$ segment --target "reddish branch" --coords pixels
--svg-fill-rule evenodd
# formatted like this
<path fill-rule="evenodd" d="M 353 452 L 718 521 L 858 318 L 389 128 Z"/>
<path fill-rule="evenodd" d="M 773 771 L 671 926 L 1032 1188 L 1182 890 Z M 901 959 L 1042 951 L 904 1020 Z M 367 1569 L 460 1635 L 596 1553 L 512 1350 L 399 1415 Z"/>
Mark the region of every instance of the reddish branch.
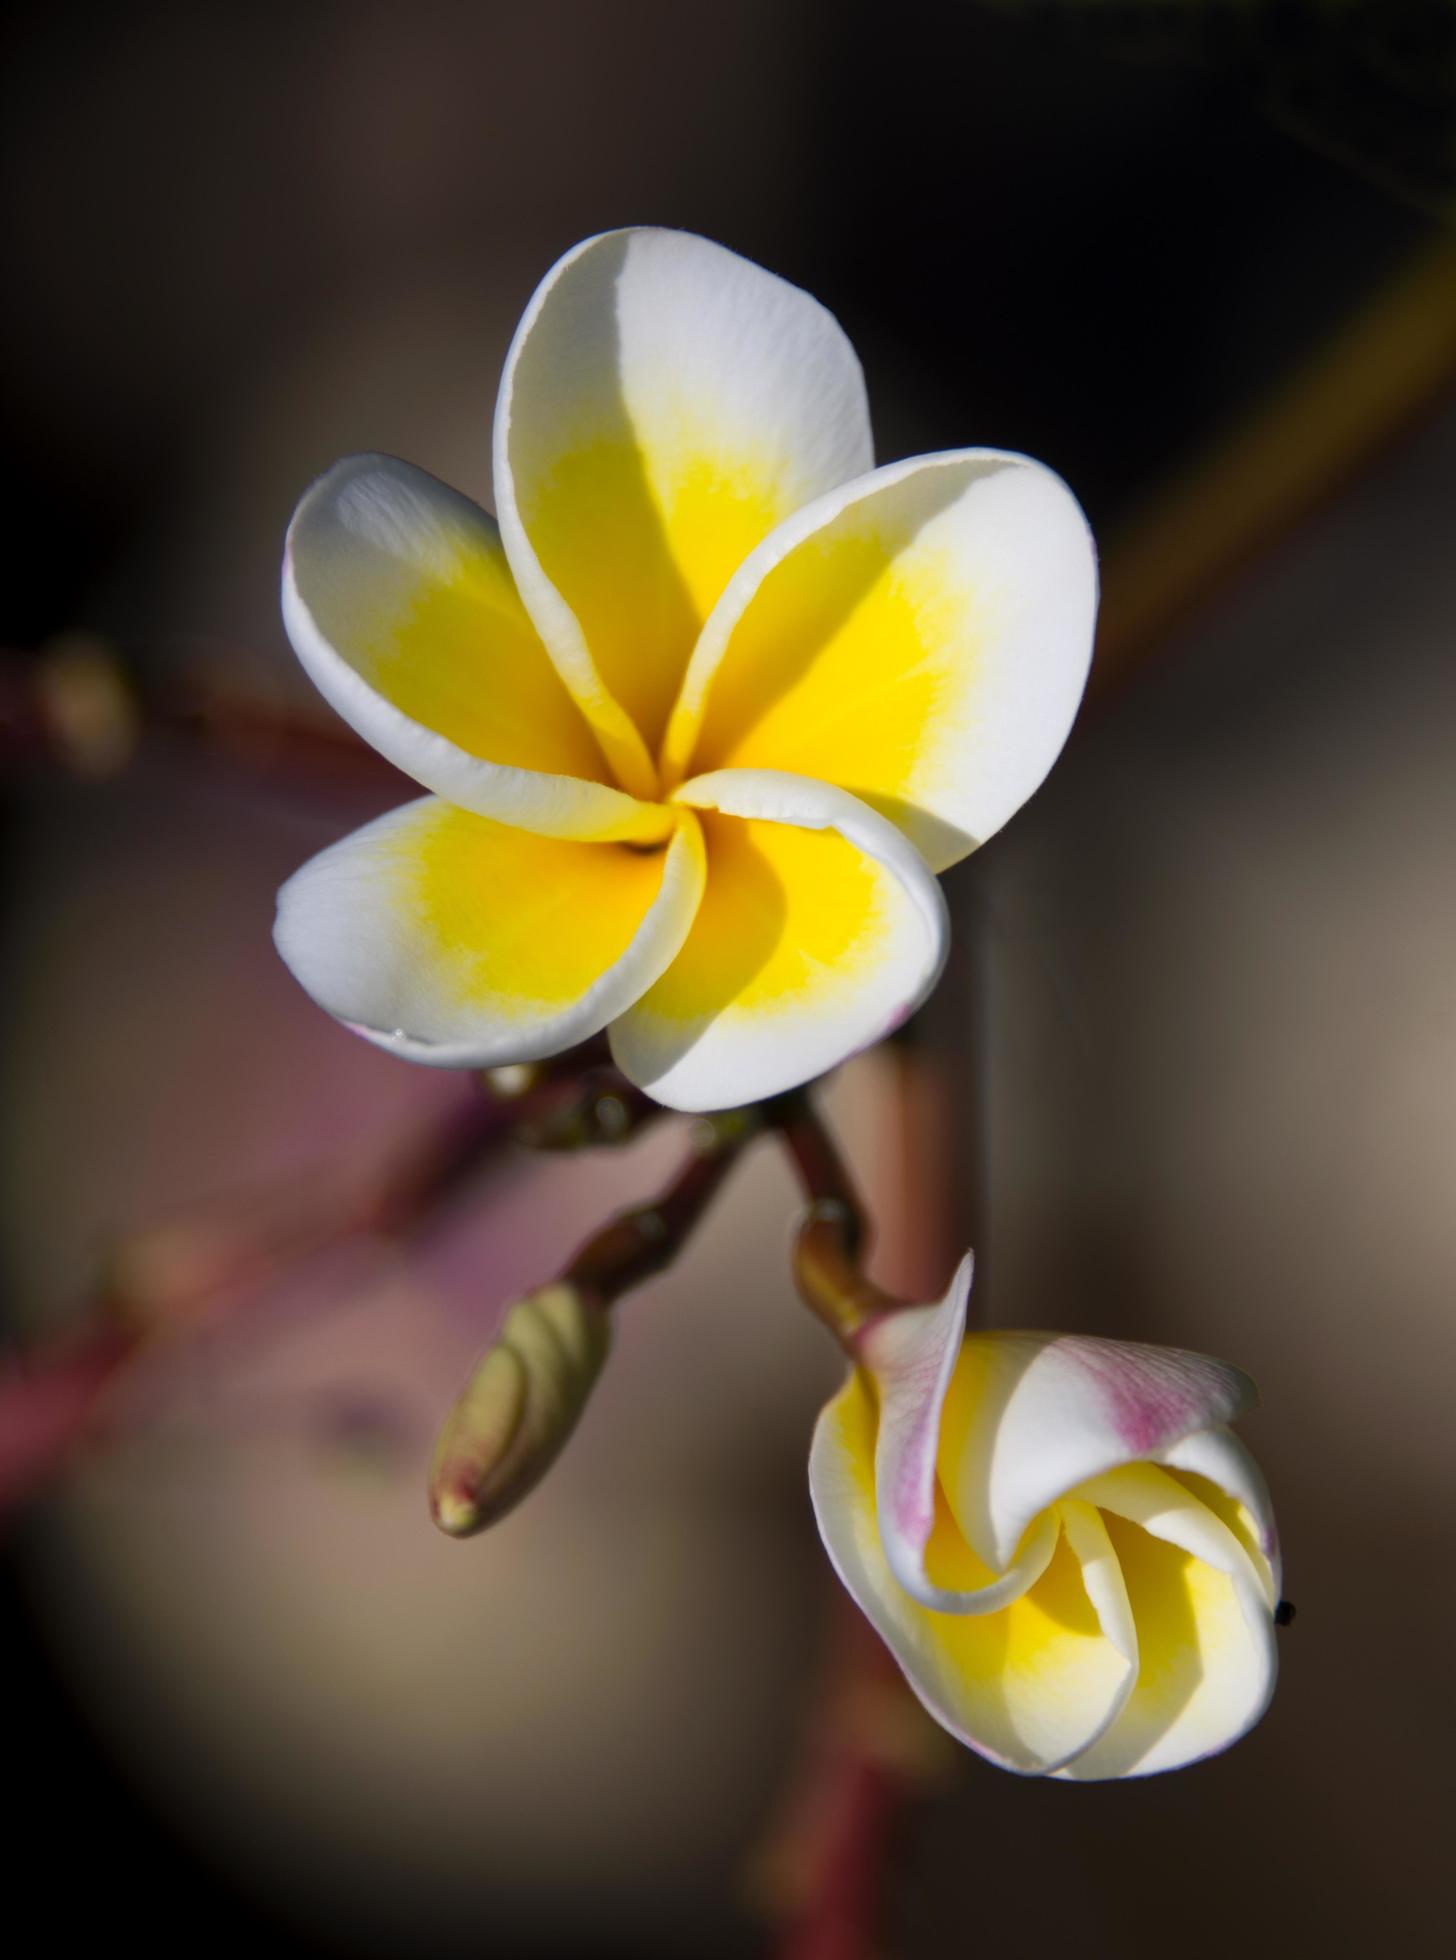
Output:
<path fill-rule="evenodd" d="M 134 1345 L 133 1338 L 119 1328 L 97 1327 L 76 1338 L 57 1342 L 0 1370 L 0 1519 L 32 1496 L 73 1449 L 79 1437 L 90 1428 L 99 1402 Z"/>
<path fill-rule="evenodd" d="M 308 787 L 376 787 L 401 780 L 393 767 L 344 727 L 299 714 L 287 706 L 242 692 L 205 671 L 186 680 L 145 678 L 102 638 L 80 634 L 67 636 L 35 656 L 0 650 L 0 764 L 15 770 L 57 768 L 69 774 L 95 778 L 115 776 L 131 763 L 148 733 L 179 737 L 225 755 L 264 776 L 290 780 Z"/>
<path fill-rule="evenodd" d="M 914 1701 L 882 1643 L 846 1598 L 836 1595 L 832 1640 L 798 1764 L 754 1869 L 760 1902 L 779 1929 L 775 1949 L 780 1960 L 869 1960 L 884 1950 L 883 1912 L 887 1878 L 906 1804 L 940 1782 L 951 1753 L 945 1738 Z"/>
<path fill-rule="evenodd" d="M 295 1178 L 286 1185 L 200 1207 L 126 1238 L 113 1250 L 94 1295 L 60 1336 L 0 1362 L 0 1521 L 45 1484 L 83 1446 L 103 1432 L 111 1385 L 156 1342 L 261 1306 L 284 1281 L 322 1253 L 354 1239 L 406 1241 L 434 1226 L 493 1158 L 514 1142 L 543 1152 L 622 1144 L 665 1113 L 606 1064 L 604 1042 L 586 1044 L 554 1065 L 485 1073 L 479 1093 L 462 1102 L 365 1174 Z M 578 1261 L 630 1255 L 642 1278 L 666 1263 L 721 1183 L 750 1127 L 733 1117 L 706 1128 L 682 1178 L 659 1202 L 619 1219 L 579 1254 Z M 634 1283 L 628 1262 L 618 1291 Z"/>
<path fill-rule="evenodd" d="M 750 1109 L 701 1118 L 693 1127 L 691 1155 L 657 1199 L 624 1211 L 588 1239 L 563 1270 L 562 1280 L 583 1290 L 604 1307 L 674 1263 L 741 1154 L 761 1126 L 756 1112 Z"/>
<path fill-rule="evenodd" d="M 843 1345 L 872 1317 L 901 1304 L 864 1275 L 861 1264 L 871 1239 L 866 1213 L 841 1155 L 807 1090 L 797 1090 L 764 1106 L 766 1118 L 777 1129 L 809 1204 L 796 1238 L 793 1255 L 794 1275 L 802 1299 Z"/>
<path fill-rule="evenodd" d="M 523 1094 L 506 1104 L 487 1094 L 472 1095 L 362 1176 L 293 1179 L 288 1185 L 198 1208 L 126 1238 L 114 1249 L 95 1293 L 63 1334 L 0 1362 L 0 1521 L 46 1484 L 78 1451 L 104 1431 L 109 1389 L 159 1340 L 184 1337 L 202 1325 L 250 1312 L 272 1297 L 279 1284 L 324 1252 L 356 1238 L 406 1241 L 433 1226 L 494 1157 L 530 1127 L 588 1134 L 605 1091 L 599 1080 L 587 1099 L 574 1072 L 562 1079 L 542 1070 Z"/>
<path fill-rule="evenodd" d="M 514 1139 L 553 1151 L 619 1143 L 664 1113 L 611 1069 L 597 1042 L 556 1066 L 487 1073 L 481 1094 L 451 1112 L 373 1172 L 320 1196 L 312 1179 L 254 1200 L 203 1211 L 124 1241 L 82 1323 L 66 1336 L 0 1368 L 0 1518 L 32 1495 L 104 1427 L 109 1388 L 153 1338 L 249 1308 L 310 1257 L 355 1235 L 407 1239 L 437 1219 L 503 1144 Z M 783 1960 L 867 1960 L 877 1950 L 881 1906 L 896 1820 L 907 1796 L 926 1782 L 927 1727 L 879 1643 L 857 1616 L 848 1615 L 803 1767 L 764 1862 Z M 698 1120 L 687 1160 L 658 1197 L 621 1213 L 580 1246 L 561 1276 L 604 1306 L 674 1262 L 751 1139 L 767 1126 L 778 1131 L 809 1204 L 793 1251 L 796 1282 L 806 1302 L 845 1346 L 868 1317 L 897 1303 L 865 1277 L 860 1262 L 869 1238 L 865 1213 L 842 1158 L 806 1092 L 798 1091 L 763 1106 Z"/>
<path fill-rule="evenodd" d="M 896 1824 L 905 1802 L 938 1773 L 939 1742 L 876 1635 L 851 1607 L 840 1605 L 841 1632 L 808 1749 L 766 1860 L 770 1873 L 769 1902 L 782 1932 L 777 1950 L 782 1960 L 867 1960 L 880 1951 L 881 1918 Z M 868 1279 L 861 1266 L 871 1240 L 867 1215 L 840 1151 L 807 1090 L 797 1090 L 767 1105 L 764 1114 L 779 1134 L 808 1203 L 796 1237 L 792 1264 L 801 1298 L 853 1357 L 855 1336 L 872 1317 L 905 1304 Z"/>

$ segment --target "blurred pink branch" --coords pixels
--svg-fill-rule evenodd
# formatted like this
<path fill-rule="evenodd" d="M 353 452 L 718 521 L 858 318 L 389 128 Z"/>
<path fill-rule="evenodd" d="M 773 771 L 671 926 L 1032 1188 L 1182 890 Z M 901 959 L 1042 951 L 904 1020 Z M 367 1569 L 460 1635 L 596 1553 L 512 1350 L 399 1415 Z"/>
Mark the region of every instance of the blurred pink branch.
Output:
<path fill-rule="evenodd" d="M 884 1902 L 899 1820 L 907 1803 L 935 1788 L 953 1757 L 949 1744 L 914 1701 L 894 1663 L 870 1627 L 846 1601 L 836 1595 L 830 1649 L 799 1763 L 766 1838 L 752 1862 L 749 1881 L 760 1905 L 779 1930 L 775 1950 L 780 1960 L 870 1960 L 882 1951 Z"/>
<path fill-rule="evenodd" d="M 497 1152 L 513 1141 L 541 1150 L 572 1150 L 619 1143 L 666 1114 L 613 1070 L 599 1039 L 553 1065 L 487 1072 L 475 1094 L 379 1163 L 205 1205 L 126 1237 L 114 1250 L 97 1290 L 70 1331 L 0 1365 L 0 1522 L 10 1517 L 87 1448 L 109 1440 L 109 1390 L 151 1351 L 236 1315 L 252 1314 L 313 1259 L 349 1240 L 382 1237 L 404 1242 L 439 1219 Z M 937 1774 L 938 1742 L 876 1637 L 857 1616 L 845 1613 L 801 1768 L 759 1864 L 760 1888 L 781 1931 L 783 1960 L 867 1960 L 874 1953 L 896 1818 L 906 1798 Z M 619 1214 L 589 1238 L 566 1266 L 563 1278 L 602 1306 L 673 1262 L 746 1145 L 765 1126 L 778 1132 L 809 1202 L 795 1246 L 795 1276 L 804 1300 L 842 1342 L 872 1312 L 894 1304 L 860 1270 L 868 1223 L 837 1147 L 805 1091 L 695 1124 L 692 1151 L 657 1198 Z"/>
<path fill-rule="evenodd" d="M 94 1292 L 64 1333 L 0 1364 L 0 1522 L 9 1517 L 86 1447 L 107 1434 L 108 1392 L 124 1372 L 144 1364 L 150 1351 L 225 1319 L 258 1312 L 280 1285 L 330 1249 L 357 1238 L 407 1240 L 435 1223 L 489 1162 L 514 1141 L 549 1150 L 619 1142 L 661 1112 L 598 1062 L 598 1047 L 594 1044 L 568 1058 L 564 1070 L 525 1070 L 470 1096 L 379 1163 L 291 1179 L 287 1184 L 198 1205 L 152 1228 L 132 1232 L 113 1249 Z"/>
<path fill-rule="evenodd" d="M 56 1342 L 18 1361 L 11 1361 L 0 1374 L 0 1519 L 5 1519 L 36 1492 L 71 1453 L 91 1424 L 97 1404 L 135 1343 L 121 1328 L 96 1327 L 68 1340 Z"/>

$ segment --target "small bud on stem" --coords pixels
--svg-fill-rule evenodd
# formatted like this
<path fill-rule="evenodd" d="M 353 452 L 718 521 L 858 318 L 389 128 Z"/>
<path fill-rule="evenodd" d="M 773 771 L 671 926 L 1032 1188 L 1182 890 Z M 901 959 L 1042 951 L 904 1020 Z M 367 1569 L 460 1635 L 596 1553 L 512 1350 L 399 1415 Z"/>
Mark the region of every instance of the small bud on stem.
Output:
<path fill-rule="evenodd" d="M 509 1310 L 497 1343 L 484 1355 L 446 1421 L 435 1452 L 430 1489 L 432 1516 L 443 1531 L 456 1538 L 473 1535 L 509 1512 L 543 1476 L 570 1435 L 605 1360 L 610 1343 L 610 1320 L 589 1293 L 564 1281 L 538 1289 Z"/>
<path fill-rule="evenodd" d="M 503 1517 L 534 1487 L 566 1445 L 604 1363 L 611 1342 L 608 1310 L 617 1297 L 672 1264 L 759 1124 L 753 1111 L 718 1114 L 694 1126 L 692 1153 L 672 1183 L 654 1202 L 626 1210 L 580 1247 L 558 1281 L 532 1292 L 509 1310 L 496 1344 L 482 1357 L 446 1422 L 435 1453 L 430 1482 L 431 1513 L 439 1527 L 454 1538 L 471 1536 Z"/>

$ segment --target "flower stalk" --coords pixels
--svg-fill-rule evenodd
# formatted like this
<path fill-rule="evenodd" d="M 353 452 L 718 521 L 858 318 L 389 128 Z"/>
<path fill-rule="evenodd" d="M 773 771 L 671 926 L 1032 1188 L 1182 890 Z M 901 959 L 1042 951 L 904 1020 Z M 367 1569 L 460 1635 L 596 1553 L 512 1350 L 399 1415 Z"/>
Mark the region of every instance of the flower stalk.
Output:
<path fill-rule="evenodd" d="M 763 1118 L 756 1108 L 745 1108 L 698 1119 L 692 1127 L 690 1155 L 666 1189 L 653 1201 L 623 1211 L 580 1246 L 562 1273 L 562 1282 L 584 1290 L 605 1310 L 626 1292 L 666 1269 L 676 1260 L 746 1146 L 759 1131 Z"/>
<path fill-rule="evenodd" d="M 765 1116 L 778 1133 L 809 1205 L 797 1232 L 792 1258 L 794 1278 L 802 1300 L 853 1358 L 855 1336 L 875 1318 L 904 1304 L 864 1275 L 861 1264 L 872 1239 L 866 1213 L 841 1153 L 807 1090 L 795 1090 L 766 1105 Z"/>
<path fill-rule="evenodd" d="M 512 1304 L 492 1345 L 479 1360 L 445 1421 L 430 1470 L 430 1509 L 437 1526 L 452 1538 L 472 1537 L 507 1515 L 537 1485 L 561 1452 L 576 1426 L 610 1350 L 609 1307 L 625 1293 L 673 1263 L 761 1122 L 758 1112 L 747 1109 L 706 1118 L 693 1125 L 691 1153 L 668 1187 L 653 1201 L 626 1209 L 591 1236 L 578 1250 L 557 1279 Z"/>

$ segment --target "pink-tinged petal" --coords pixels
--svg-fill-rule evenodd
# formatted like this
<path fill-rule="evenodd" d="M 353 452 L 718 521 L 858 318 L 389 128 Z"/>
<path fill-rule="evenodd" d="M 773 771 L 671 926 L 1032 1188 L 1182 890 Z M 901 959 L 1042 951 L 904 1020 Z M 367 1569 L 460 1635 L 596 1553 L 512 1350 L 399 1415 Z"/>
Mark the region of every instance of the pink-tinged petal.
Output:
<path fill-rule="evenodd" d="M 964 1335 L 973 1270 L 973 1256 L 967 1252 L 940 1304 L 885 1314 L 862 1332 L 858 1344 L 860 1359 L 874 1380 L 879 1404 L 879 1423 L 875 1456 L 877 1501 L 888 1560 L 899 1581 L 919 1597 L 928 1585 L 923 1558 L 935 1519 L 936 1463 L 944 1399 Z"/>
<path fill-rule="evenodd" d="M 939 1305 L 890 1312 L 864 1330 L 859 1341 L 859 1357 L 873 1379 L 879 1407 L 875 1461 L 876 1499 L 881 1537 L 888 1563 L 897 1581 L 924 1606 L 943 1613 L 985 1613 L 998 1611 L 1036 1583 L 1056 1548 L 1056 1522 L 1048 1517 L 1006 1573 L 966 1590 L 937 1585 L 927 1569 L 927 1552 L 937 1518 L 937 1454 L 944 1397 L 962 1344 L 974 1262 L 968 1252 Z"/>
<path fill-rule="evenodd" d="M 886 1643 L 927 1711 L 957 1739 L 1002 1766 L 1023 1774 L 1047 1774 L 1080 1754 L 1107 1728 L 1124 1701 L 1132 1663 L 1103 1629 L 1076 1553 L 1050 1520 L 1055 1551 L 1034 1584 L 999 1612 L 947 1613 L 929 1610 L 900 1585 L 888 1564 L 876 1516 L 874 1463 L 875 1407 L 867 1376 L 857 1369 L 819 1418 L 810 1457 L 810 1489 L 821 1535 L 839 1577 Z M 965 1544 L 941 1505 L 928 1549 L 928 1567 L 967 1591 L 995 1579 Z"/>
<path fill-rule="evenodd" d="M 996 1570 L 1005 1570 L 1029 1524 L 1041 1510 L 1091 1476 L 1167 1451 L 1200 1430 L 1226 1425 L 1253 1405 L 1256 1390 L 1244 1374 L 1223 1362 L 1185 1351 L 1078 1336 L 996 1331 L 969 1335 L 946 1394 L 939 1464 L 941 1480 L 957 1523 L 978 1555 Z"/>

